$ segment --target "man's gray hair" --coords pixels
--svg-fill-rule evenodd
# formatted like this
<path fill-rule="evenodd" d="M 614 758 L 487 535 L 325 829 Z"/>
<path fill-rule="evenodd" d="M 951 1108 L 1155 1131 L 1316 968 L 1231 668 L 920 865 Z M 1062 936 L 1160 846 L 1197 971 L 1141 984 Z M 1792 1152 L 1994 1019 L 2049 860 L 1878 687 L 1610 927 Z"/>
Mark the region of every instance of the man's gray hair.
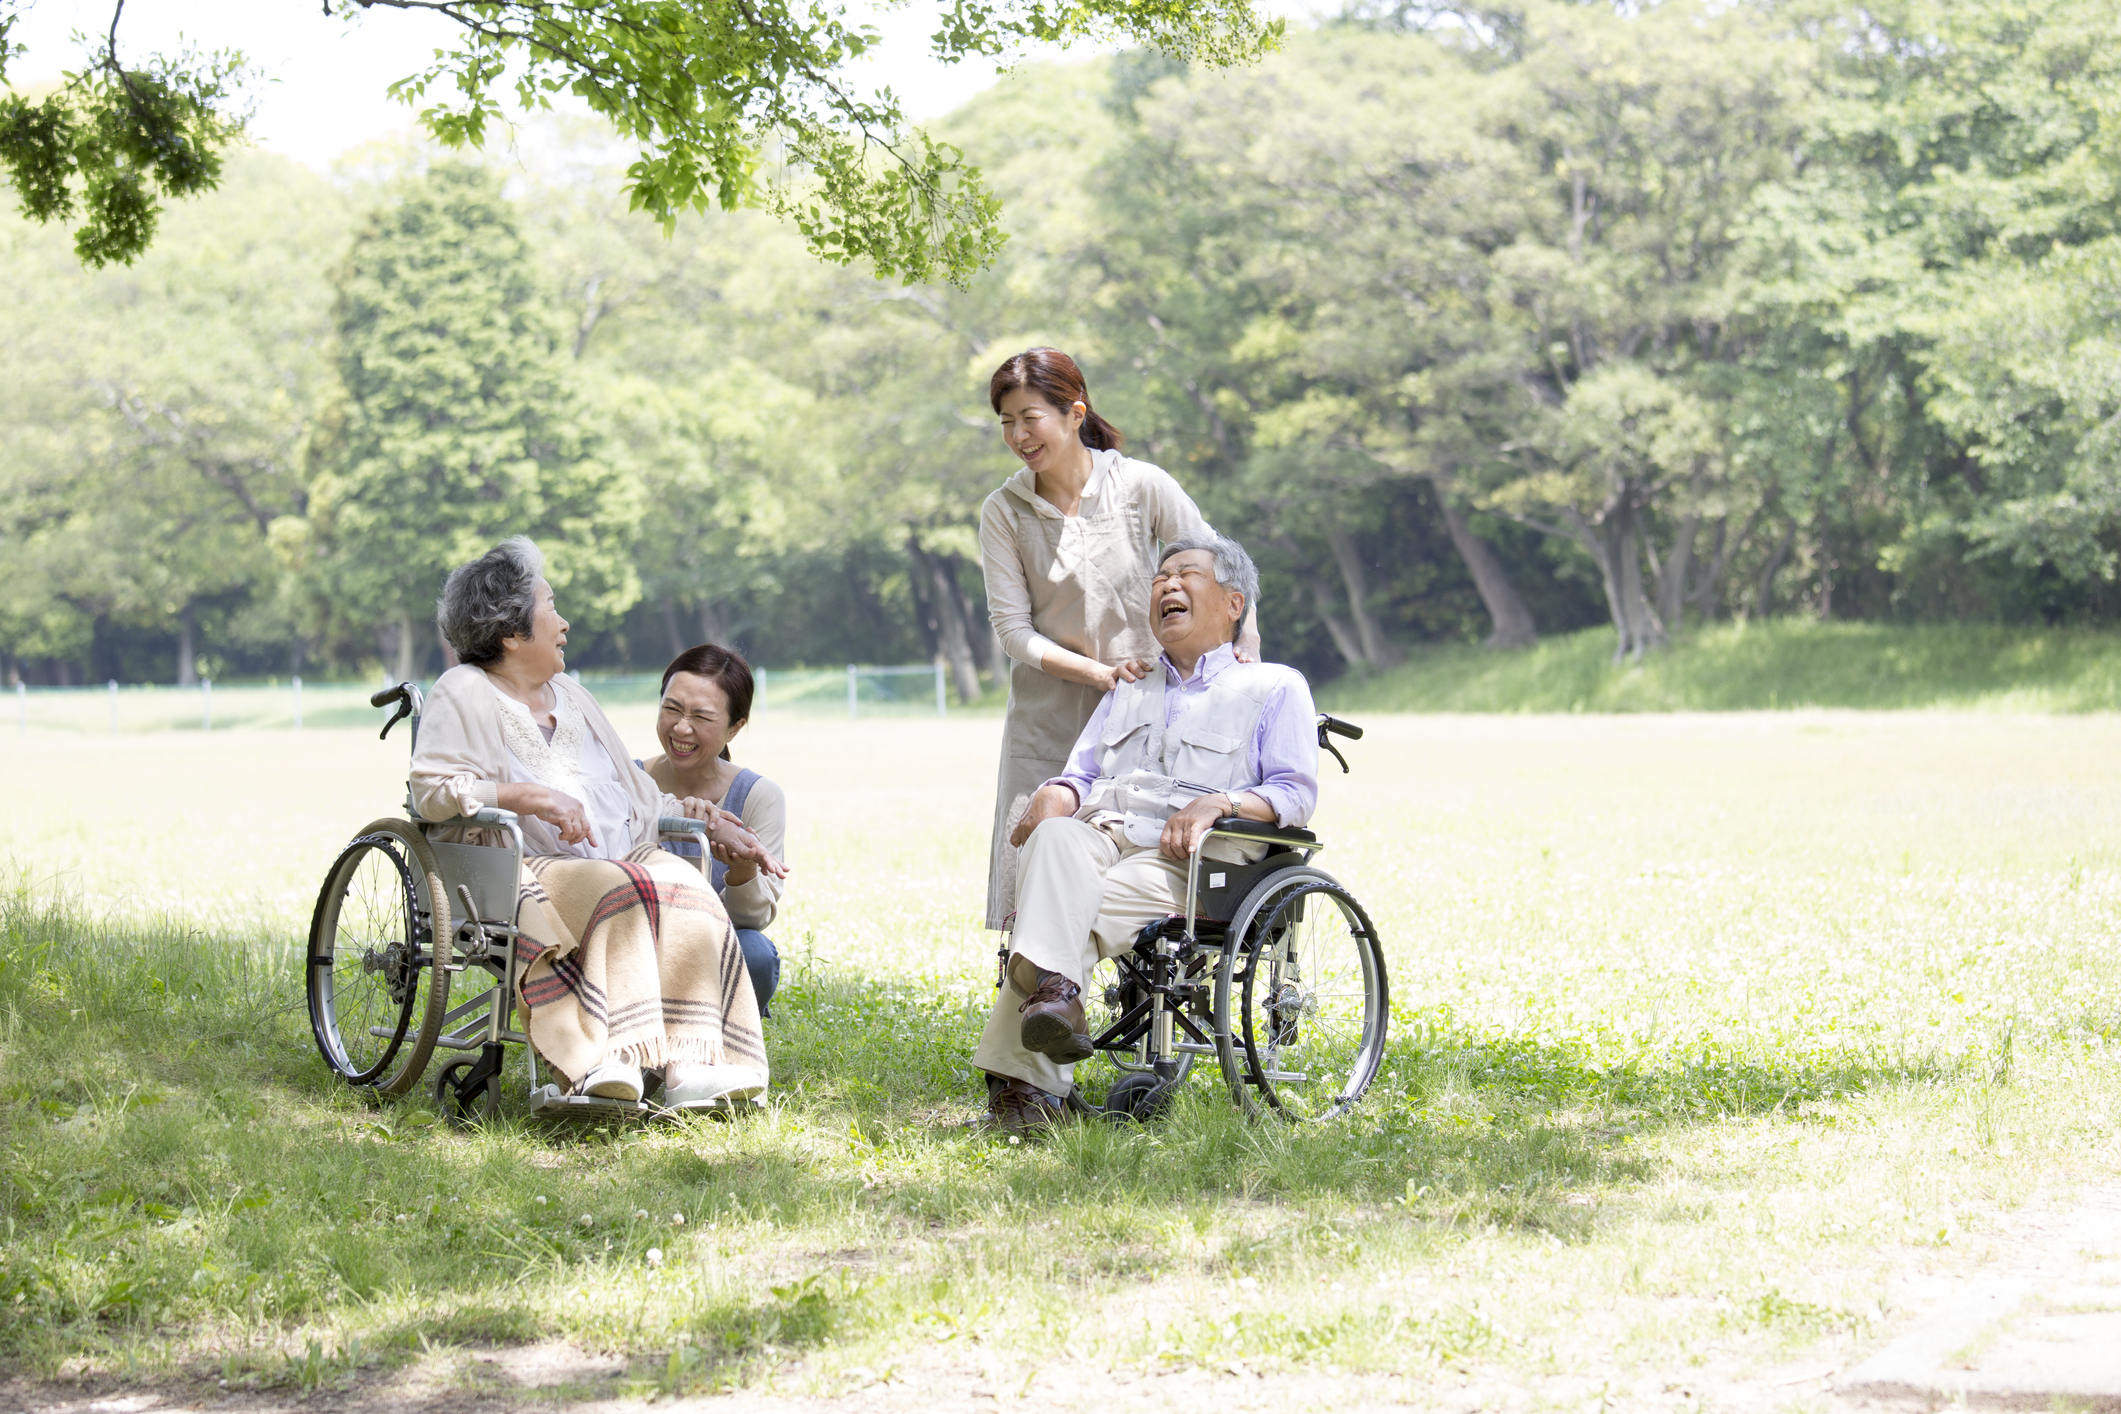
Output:
<path fill-rule="evenodd" d="M 532 541 L 521 535 L 510 537 L 478 559 L 454 570 L 448 577 L 436 607 L 437 625 L 463 662 L 481 666 L 498 661 L 503 655 L 503 641 L 510 637 L 531 638 L 537 601 L 536 584 L 544 569 L 543 555 Z"/>
<path fill-rule="evenodd" d="M 1158 560 L 1159 568 L 1174 555 L 1195 550 L 1208 552 L 1213 556 L 1215 579 L 1225 590 L 1237 590 L 1243 594 L 1245 607 L 1248 614 L 1255 608 L 1258 592 L 1258 573 L 1252 558 L 1236 540 L 1218 534 L 1184 539 L 1165 544 Z"/>

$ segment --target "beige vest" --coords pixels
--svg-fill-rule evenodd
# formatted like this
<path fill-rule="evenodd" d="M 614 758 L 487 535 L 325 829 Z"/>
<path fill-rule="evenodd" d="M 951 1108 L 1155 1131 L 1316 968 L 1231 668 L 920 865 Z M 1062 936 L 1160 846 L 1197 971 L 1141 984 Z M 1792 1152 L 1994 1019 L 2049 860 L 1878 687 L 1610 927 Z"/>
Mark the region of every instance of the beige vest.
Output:
<path fill-rule="evenodd" d="M 1100 777 L 1076 814 L 1083 820 L 1118 815 L 1130 842 L 1141 847 L 1155 846 L 1168 819 L 1200 796 L 1241 790 L 1257 784 L 1249 753 L 1267 700 L 1291 670 L 1279 664 L 1237 664 L 1225 667 L 1209 684 L 1202 699 L 1172 729 L 1165 729 L 1167 673 L 1161 666 L 1143 679 L 1118 686 L 1099 743 Z"/>

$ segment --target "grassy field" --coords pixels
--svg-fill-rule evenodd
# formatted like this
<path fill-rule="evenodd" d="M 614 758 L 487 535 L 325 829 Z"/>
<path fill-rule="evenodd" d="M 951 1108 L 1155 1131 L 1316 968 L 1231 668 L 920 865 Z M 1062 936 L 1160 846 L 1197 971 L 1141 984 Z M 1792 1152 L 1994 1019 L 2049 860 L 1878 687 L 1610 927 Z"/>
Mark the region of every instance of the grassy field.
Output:
<path fill-rule="evenodd" d="M 472 1134 L 437 1127 L 420 1099 L 376 1109 L 327 1080 L 302 1020 L 298 935 L 326 861 L 356 825 L 396 807 L 403 750 L 353 731 L 30 737 L 0 741 L 0 852 L 17 880 L 0 909 L 0 1356 L 20 1373 L 301 1392 L 427 1376 L 477 1389 L 485 1353 L 545 1339 L 619 1356 L 634 1393 L 744 1386 L 827 1396 L 879 1385 L 943 1405 L 977 1392 L 1110 1406 L 1109 1382 L 1164 1371 L 1197 1402 L 1515 1407 L 1805 1405 L 1804 1375 L 1847 1363 L 1910 1319 L 1933 1281 L 1990 1261 L 2015 1215 L 2121 1168 L 2121 967 L 2112 945 L 2121 858 L 2121 717 L 1811 711 L 1725 715 L 1380 717 L 1324 792 L 1325 859 L 1377 916 L 1394 973 L 1392 1062 L 1358 1115 L 1319 1129 L 1240 1123 L 1207 1085 L 1156 1129 L 1072 1128 L 1043 1143 L 995 1142 L 954 1128 L 974 1107 L 968 1056 L 992 983 L 992 945 L 976 924 L 997 722 L 763 722 L 743 755 L 788 785 L 795 812 L 791 903 L 776 931 L 789 967 L 771 1026 L 776 1099 L 751 1122 L 554 1136 L 515 1121 Z M 625 708 L 620 728 L 645 744 L 645 710 Z"/>
<path fill-rule="evenodd" d="M 1344 678 L 1321 690 L 1328 710 L 1411 712 L 1500 712 L 1545 713 L 1773 710 L 1804 708 L 1908 709 L 1942 708 L 2071 713 L 2121 709 L 2121 634 L 1965 625 L 1902 626 L 1784 619 L 1700 629 L 1640 663 L 1612 664 L 1613 633 L 1604 627 L 1544 640 L 1528 649 L 1499 652 L 1448 645 L 1416 649 L 1408 662 L 1366 679 Z"/>

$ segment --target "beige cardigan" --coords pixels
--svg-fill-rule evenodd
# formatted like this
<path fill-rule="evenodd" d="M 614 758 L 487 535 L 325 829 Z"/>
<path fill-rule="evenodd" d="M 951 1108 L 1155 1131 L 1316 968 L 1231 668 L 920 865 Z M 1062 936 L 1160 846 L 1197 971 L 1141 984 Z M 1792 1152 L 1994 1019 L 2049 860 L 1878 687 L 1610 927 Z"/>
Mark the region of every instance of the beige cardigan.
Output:
<path fill-rule="evenodd" d="M 445 671 L 425 699 L 409 779 L 413 807 L 424 820 L 447 820 L 497 805 L 498 790 L 509 774 L 509 753 L 502 735 L 496 691 L 481 668 L 466 664 Z M 658 842 L 660 818 L 682 814 L 677 798 L 662 792 L 635 762 L 591 693 L 563 673 L 550 680 L 555 691 L 570 697 L 611 759 L 628 791 L 632 832 L 630 848 Z M 546 823 L 525 815 L 520 821 L 529 853 L 557 852 L 557 838 Z M 460 826 L 435 830 L 433 838 L 481 843 L 500 843 L 486 831 Z"/>

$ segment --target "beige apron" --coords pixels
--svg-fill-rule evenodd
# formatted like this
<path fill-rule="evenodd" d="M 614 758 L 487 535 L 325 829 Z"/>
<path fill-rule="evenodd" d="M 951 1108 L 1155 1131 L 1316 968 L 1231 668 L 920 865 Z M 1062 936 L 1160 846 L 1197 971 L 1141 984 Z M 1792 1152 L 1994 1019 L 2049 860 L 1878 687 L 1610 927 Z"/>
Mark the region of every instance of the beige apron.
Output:
<path fill-rule="evenodd" d="M 1207 529 L 1194 509 L 1194 525 L 1157 527 L 1142 503 L 1132 461 L 1114 457 L 1092 506 L 1087 500 L 1080 515 L 1067 517 L 1041 498 L 1028 497 L 1013 484 L 994 494 L 1013 498 L 1015 548 L 1028 582 L 1033 626 L 1042 635 L 1065 648 L 1111 666 L 1132 658 L 1153 661 L 1159 650 L 1150 625 L 1149 587 L 1158 543 Z M 1002 930 L 1015 909 L 1017 849 L 1008 842 L 1009 831 L 1041 783 L 1062 773 L 1072 747 L 1103 696 L 1097 690 L 1052 677 L 1036 667 L 1012 660 L 992 837 L 985 927 Z"/>

